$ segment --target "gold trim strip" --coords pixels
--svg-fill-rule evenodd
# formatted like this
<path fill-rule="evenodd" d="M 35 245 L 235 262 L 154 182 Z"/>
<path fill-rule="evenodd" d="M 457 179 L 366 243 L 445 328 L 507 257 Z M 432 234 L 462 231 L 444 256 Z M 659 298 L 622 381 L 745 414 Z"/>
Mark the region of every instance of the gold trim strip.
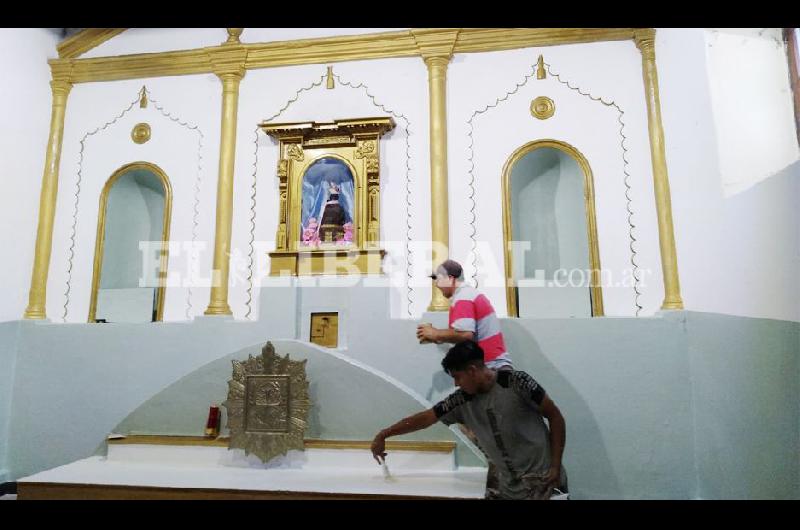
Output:
<path fill-rule="evenodd" d="M 129 435 L 124 438 L 107 440 L 109 445 L 122 445 L 131 444 L 154 445 L 192 446 L 211 446 L 228 447 L 230 437 L 224 436 L 213 438 L 198 436 L 143 435 Z M 448 453 L 454 451 L 457 444 L 451 441 L 415 441 L 391 440 L 386 442 L 387 450 L 419 451 Z M 304 439 L 304 445 L 306 449 L 360 449 L 369 450 L 371 446 L 371 441 L 330 440 L 318 439 Z"/>
<path fill-rule="evenodd" d="M 421 52 L 410 30 L 350 36 L 316 38 L 240 45 L 248 53 L 243 67 L 248 69 L 372 59 L 420 56 Z M 50 59 L 51 65 L 68 63 L 73 66 L 71 82 L 76 83 L 209 73 L 213 71 L 211 53 L 231 47 L 221 46 L 176 51 L 81 59 L 70 58 Z M 529 47 L 632 39 L 633 28 L 566 28 L 474 29 L 466 28 L 459 31 L 452 53 L 484 52 Z M 437 33 L 452 34 L 453 29 L 413 30 L 418 33 L 424 32 L 427 38 L 435 38 Z"/>
<path fill-rule="evenodd" d="M 56 46 L 59 57 L 63 59 L 76 58 L 94 48 L 107 41 L 126 30 L 128 28 L 87 28 L 66 39 Z"/>

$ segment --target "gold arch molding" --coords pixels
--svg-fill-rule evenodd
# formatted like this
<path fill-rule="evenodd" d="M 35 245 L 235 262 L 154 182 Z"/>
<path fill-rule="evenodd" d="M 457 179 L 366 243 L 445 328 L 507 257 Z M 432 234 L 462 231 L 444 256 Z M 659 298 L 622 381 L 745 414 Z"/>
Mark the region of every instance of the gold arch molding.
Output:
<path fill-rule="evenodd" d="M 584 175 L 584 199 L 589 246 L 589 251 L 591 274 L 591 308 L 592 316 L 603 316 L 604 312 L 601 286 L 599 248 L 597 233 L 596 214 L 594 195 L 593 175 L 588 161 L 582 153 L 570 144 L 562 141 L 551 139 L 542 139 L 527 143 L 513 152 L 504 165 L 502 175 L 503 227 L 505 267 L 505 276 L 508 316 L 518 317 L 518 310 L 515 293 L 517 288 L 513 283 L 513 256 L 509 243 L 514 240 L 513 228 L 511 214 L 511 173 L 516 163 L 528 154 L 542 148 L 553 148 L 561 151 L 574 159 L 578 164 Z"/>
<path fill-rule="evenodd" d="M 162 225 L 162 248 L 159 267 L 159 285 L 156 291 L 157 300 L 156 305 L 156 321 L 162 321 L 163 317 L 168 259 L 168 243 L 170 231 L 172 198 L 173 194 L 171 184 L 165 172 L 157 165 L 147 162 L 140 161 L 124 165 L 116 170 L 106 182 L 100 196 L 96 240 L 93 264 L 93 271 L 88 322 L 93 324 L 96 319 L 97 297 L 102 267 L 105 233 L 106 213 L 109 193 L 113 186 L 120 177 L 130 171 L 142 169 L 149 171 L 159 178 L 164 188 L 165 195 L 164 210 Z"/>

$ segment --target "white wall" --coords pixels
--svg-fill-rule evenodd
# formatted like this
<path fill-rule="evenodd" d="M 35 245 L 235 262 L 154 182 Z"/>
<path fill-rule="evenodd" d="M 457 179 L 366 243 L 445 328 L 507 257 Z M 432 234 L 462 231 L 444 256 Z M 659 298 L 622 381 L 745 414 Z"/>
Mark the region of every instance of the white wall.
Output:
<path fill-rule="evenodd" d="M 741 29 L 732 33 L 723 29 L 705 31 L 707 72 L 712 99 L 712 109 L 716 135 L 722 185 L 725 196 L 730 196 L 746 189 L 778 172 L 797 160 L 799 155 L 787 51 L 783 41 L 781 28 L 750 29 L 746 34 Z"/>
<path fill-rule="evenodd" d="M 0 196 L 0 253 L 3 265 L 0 286 L 0 321 L 15 320 L 21 318 L 27 305 L 30 284 L 38 219 L 40 190 L 49 129 L 51 104 L 50 71 L 46 59 L 56 56 L 57 35 L 45 29 L 6 28 L 0 31 L 0 69 L 6 73 L 8 79 L 0 85 L 0 96 L 4 103 L 3 116 L 5 126 L 0 129 L 0 152 L 3 192 Z"/>
<path fill-rule="evenodd" d="M 727 198 L 723 192 L 723 173 L 719 164 L 725 153 L 719 153 L 712 101 L 718 94 L 710 89 L 707 73 L 706 31 L 698 29 L 659 29 L 656 42 L 666 151 L 672 195 L 672 201 L 681 289 L 686 309 L 727 314 L 798 321 L 800 317 L 800 283 L 796 277 L 800 266 L 800 220 L 795 203 L 800 189 L 800 165 L 796 163 L 763 180 L 769 159 L 760 159 L 758 151 L 749 151 L 746 165 L 759 173 L 750 173 L 759 184 Z"/>

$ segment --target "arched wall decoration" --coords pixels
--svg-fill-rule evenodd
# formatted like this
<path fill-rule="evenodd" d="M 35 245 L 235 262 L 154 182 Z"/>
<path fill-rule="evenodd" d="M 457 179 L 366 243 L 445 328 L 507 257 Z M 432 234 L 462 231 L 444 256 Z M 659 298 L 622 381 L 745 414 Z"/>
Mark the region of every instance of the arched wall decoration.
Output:
<path fill-rule="evenodd" d="M 407 264 L 405 281 L 406 285 L 406 312 L 408 316 L 412 316 L 413 295 L 414 289 L 411 284 L 412 265 L 414 256 L 411 246 L 411 232 L 412 228 L 411 217 L 411 166 L 412 162 L 410 140 L 412 134 L 410 121 L 406 115 L 390 108 L 378 101 L 363 82 L 356 83 L 344 79 L 330 69 L 326 69 L 326 73 L 317 80 L 306 86 L 299 88 L 292 97 L 276 112 L 261 123 L 272 122 L 283 114 L 291 106 L 298 101 L 303 93 L 319 87 L 332 76 L 339 85 L 353 89 L 361 89 L 373 106 L 392 116 L 400 122 L 405 124 L 399 128 L 404 131 L 405 144 L 406 220 L 406 248 Z M 255 226 L 255 205 L 256 181 L 258 150 L 258 132 L 261 127 L 256 127 L 256 132 L 254 140 L 256 158 L 253 168 L 253 183 L 251 187 L 253 194 L 251 198 L 251 233 L 250 250 L 248 258 L 249 264 L 247 311 L 246 317 L 252 313 L 253 265 L 253 246 Z M 278 160 L 278 173 L 282 172 L 284 163 Z"/>
<path fill-rule="evenodd" d="M 67 321 L 72 285 L 72 278 L 73 262 L 75 255 L 79 202 L 82 189 L 84 159 L 86 155 L 86 143 L 88 139 L 96 135 L 109 130 L 116 124 L 138 104 L 141 109 L 149 108 L 146 102 L 151 102 L 153 106 L 161 115 L 185 128 L 196 132 L 198 136 L 197 169 L 195 183 L 192 225 L 192 248 L 198 237 L 197 231 L 199 215 L 200 185 L 202 179 L 204 135 L 198 125 L 193 125 L 168 111 L 155 100 L 146 86 L 142 86 L 133 101 L 115 117 L 102 125 L 84 134 L 80 141 L 79 157 L 75 183 L 74 201 L 72 211 L 72 221 L 70 232 L 67 265 L 67 276 L 65 284 L 63 310 L 61 318 L 62 322 Z M 185 318 L 190 319 L 192 289 L 191 283 L 187 289 Z M 192 256 L 191 261 L 192 269 L 196 272 L 197 256 Z"/>
<path fill-rule="evenodd" d="M 542 60 L 541 64 L 545 67 L 547 73 L 568 88 L 591 100 L 616 109 L 618 113 L 620 144 L 622 153 L 625 193 L 629 234 L 630 262 L 632 267 L 635 313 L 637 317 L 643 308 L 639 301 L 641 294 L 641 273 L 637 260 L 637 252 L 635 245 L 637 239 L 634 234 L 636 226 L 633 222 L 633 215 L 630 179 L 628 168 L 627 149 L 625 145 L 626 137 L 624 133 L 625 124 L 623 120 L 624 112 L 615 101 L 608 102 L 600 97 L 596 97 L 576 86 L 571 85 L 569 81 L 562 79 L 561 74 L 552 72 L 550 64 Z M 470 209 L 471 219 L 470 223 L 471 230 L 469 236 L 472 242 L 469 253 L 472 270 L 472 280 L 477 286 L 477 239 L 476 217 L 475 186 L 475 149 L 473 133 L 475 118 L 495 108 L 515 94 L 533 78 L 537 76 L 537 65 L 531 65 L 529 72 L 520 82 L 502 96 L 496 98 L 494 102 L 474 111 L 467 123 L 469 142 L 468 146 L 469 176 L 468 186 L 470 191 L 469 198 L 471 205 Z"/>

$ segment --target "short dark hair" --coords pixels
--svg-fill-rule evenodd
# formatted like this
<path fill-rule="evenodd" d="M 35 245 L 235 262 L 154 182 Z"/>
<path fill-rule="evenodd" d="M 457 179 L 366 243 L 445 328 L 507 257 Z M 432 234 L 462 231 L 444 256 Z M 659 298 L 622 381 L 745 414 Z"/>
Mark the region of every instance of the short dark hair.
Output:
<path fill-rule="evenodd" d="M 480 367 L 484 365 L 484 351 L 474 340 L 467 340 L 456 344 L 450 349 L 442 361 L 442 366 L 445 372 L 451 375 L 455 371 L 460 371 L 464 370 L 470 365 L 474 365 Z"/>
<path fill-rule="evenodd" d="M 463 280 L 463 269 L 459 263 L 453 260 L 449 259 L 441 263 L 429 277 L 435 280 L 437 279 L 437 274 L 443 274 L 454 277 L 458 280 Z"/>

